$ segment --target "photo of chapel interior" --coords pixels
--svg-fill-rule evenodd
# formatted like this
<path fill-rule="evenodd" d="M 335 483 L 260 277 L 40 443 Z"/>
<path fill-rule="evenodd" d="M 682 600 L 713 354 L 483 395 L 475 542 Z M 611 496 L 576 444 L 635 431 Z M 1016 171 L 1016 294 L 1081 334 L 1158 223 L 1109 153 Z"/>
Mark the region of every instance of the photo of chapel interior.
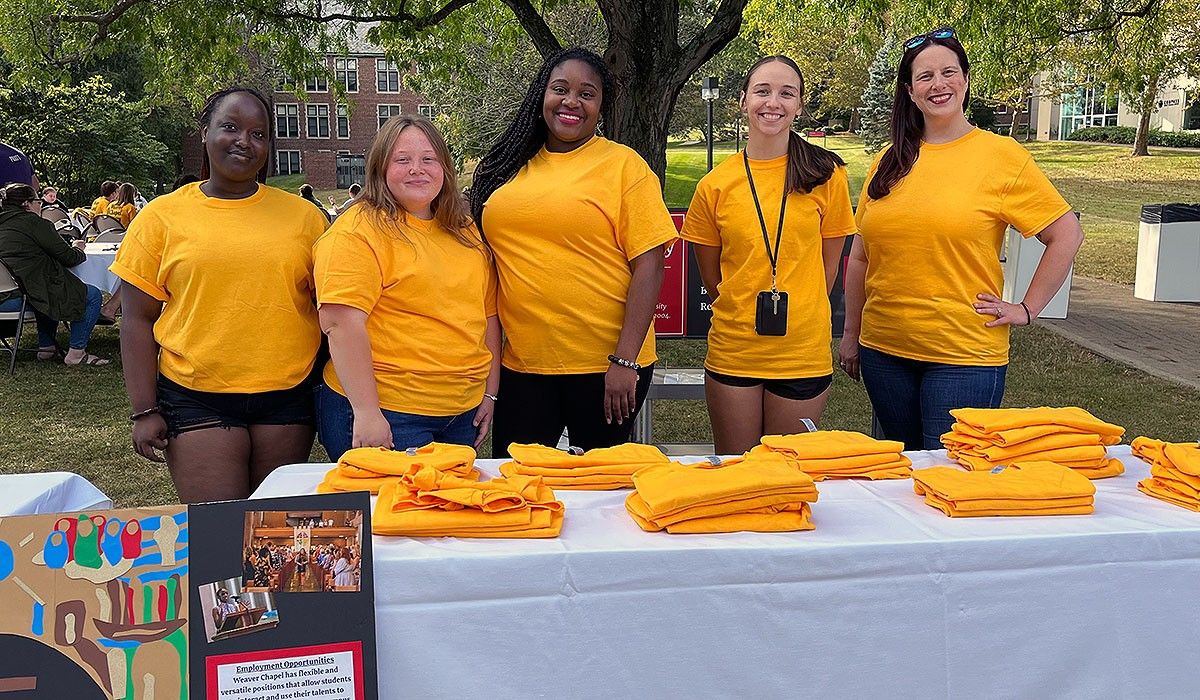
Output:
<path fill-rule="evenodd" d="M 266 591 L 278 593 L 333 591 L 359 591 L 361 573 L 362 511 L 255 511 L 246 513 L 243 543 L 243 589 L 249 591 Z"/>

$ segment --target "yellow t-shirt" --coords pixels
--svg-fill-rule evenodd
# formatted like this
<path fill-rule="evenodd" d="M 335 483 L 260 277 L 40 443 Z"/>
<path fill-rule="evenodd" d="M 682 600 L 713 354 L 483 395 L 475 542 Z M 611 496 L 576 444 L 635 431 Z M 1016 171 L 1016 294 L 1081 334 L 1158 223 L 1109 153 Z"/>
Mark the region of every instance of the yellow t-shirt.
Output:
<path fill-rule="evenodd" d="M 499 284 L 498 311 L 507 339 L 502 361 L 511 370 L 542 374 L 594 373 L 607 371 L 623 325 L 633 259 L 678 237 L 662 196 L 660 182 L 641 157 L 630 148 L 598 136 L 570 153 L 552 153 L 543 148 L 508 183 L 497 189 L 487 201 L 483 215 L 484 233 L 494 254 Z M 649 329 L 636 359 L 643 366 L 656 360 L 653 327 Z"/>
<path fill-rule="evenodd" d="M 865 183 L 856 215 L 867 257 L 866 296 L 860 339 L 862 345 L 885 353 L 916 360 L 961 365 L 998 366 L 1008 363 L 1009 327 L 986 328 L 984 324 L 995 317 L 976 313 L 973 307 L 979 293 L 1002 294 L 1003 274 L 999 258 L 1006 229 L 1010 224 L 1026 237 L 1034 235 L 1072 209 L 1033 161 L 1030 152 L 1011 139 L 978 129 L 946 144 L 923 144 L 912 170 L 882 200 L 870 200 Z M 866 177 L 869 185 L 879 163 L 878 157 Z"/>
<path fill-rule="evenodd" d="M 123 205 L 113 205 L 107 213 L 119 219 L 122 226 L 127 229 L 138 212 L 136 206 L 132 204 L 125 204 Z"/>
<path fill-rule="evenodd" d="M 480 405 L 493 356 L 485 345 L 486 318 L 495 315 L 495 275 L 486 249 L 465 247 L 436 222 L 409 216 L 402 226 L 403 237 L 376 224 L 363 204 L 345 212 L 317 242 L 314 251 L 318 304 L 342 304 L 367 313 L 367 330 L 372 350 L 373 367 L 381 407 L 391 411 L 436 416 L 456 415 Z M 331 389 L 345 395 L 332 360 L 324 368 L 324 380 Z M 471 235 L 479 238 L 472 226 Z"/>
<path fill-rule="evenodd" d="M 312 244 L 328 225 L 318 210 L 296 196 L 262 184 L 253 196 L 237 200 L 209 198 L 195 182 L 150 202 L 133 221 L 110 269 L 116 276 L 165 304 L 153 330 L 160 348 L 159 371 L 170 380 L 197 391 L 225 393 L 255 393 L 292 388 L 302 383 L 312 371 L 321 336 L 316 312 L 312 274 Z"/>
<path fill-rule="evenodd" d="M 92 204 L 90 209 L 93 216 L 100 214 L 107 214 L 110 207 L 110 201 L 107 197 L 101 196 L 95 199 Z"/>
<path fill-rule="evenodd" d="M 711 371 L 738 376 L 774 379 L 809 378 L 832 374 L 831 313 L 826 290 L 822 249 L 823 239 L 843 237 L 855 231 L 845 167 L 837 167 L 829 180 L 808 193 L 789 193 L 778 258 L 777 289 L 788 293 L 788 323 L 786 336 L 759 336 L 755 331 L 755 313 L 758 293 L 771 289 L 771 268 L 758 216 L 746 177 L 743 156 L 733 156 L 717 166 L 699 182 L 683 226 L 681 237 L 696 244 L 721 247 L 721 281 L 713 310 L 705 367 Z M 749 160 L 772 250 L 778 226 L 780 201 L 786 177 L 787 155 L 767 161 Z"/>

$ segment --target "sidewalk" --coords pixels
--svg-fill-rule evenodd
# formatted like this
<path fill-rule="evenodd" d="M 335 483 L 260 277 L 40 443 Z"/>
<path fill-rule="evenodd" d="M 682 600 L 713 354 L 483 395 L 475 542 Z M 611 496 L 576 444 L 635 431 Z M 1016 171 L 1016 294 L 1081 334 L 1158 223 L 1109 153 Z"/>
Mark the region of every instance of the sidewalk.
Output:
<path fill-rule="evenodd" d="M 1200 304 L 1152 302 L 1134 298 L 1132 286 L 1098 280 L 1076 275 L 1073 282 L 1067 320 L 1040 319 L 1040 325 L 1100 355 L 1158 377 L 1200 390 Z"/>

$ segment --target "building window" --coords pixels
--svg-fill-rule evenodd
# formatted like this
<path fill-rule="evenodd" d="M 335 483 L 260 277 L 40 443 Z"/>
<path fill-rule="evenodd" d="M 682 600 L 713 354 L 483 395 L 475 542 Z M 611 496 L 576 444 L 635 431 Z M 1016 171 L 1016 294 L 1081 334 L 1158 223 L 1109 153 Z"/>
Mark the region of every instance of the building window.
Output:
<path fill-rule="evenodd" d="M 301 152 L 297 150 L 277 150 L 276 168 L 277 166 L 276 174 L 280 175 L 301 174 Z"/>
<path fill-rule="evenodd" d="M 1107 89 L 1104 84 L 1078 88 L 1075 93 L 1063 95 L 1059 127 L 1059 138 L 1065 140 L 1077 129 L 1090 127 L 1113 126 L 1117 125 L 1118 115 L 1118 98 L 1116 93 Z"/>
<path fill-rule="evenodd" d="M 307 134 L 308 138 L 329 138 L 330 133 L 329 114 L 329 110 L 328 105 L 322 104 L 311 104 L 307 106 L 307 125 L 308 129 Z"/>
<path fill-rule="evenodd" d="M 399 75 L 399 71 L 395 61 L 384 59 L 376 59 L 377 91 L 381 93 L 390 92 L 399 92 L 400 88 Z"/>
<path fill-rule="evenodd" d="M 276 104 L 276 138 L 299 138 L 298 104 Z"/>
<path fill-rule="evenodd" d="M 390 118 L 401 114 L 401 105 L 391 104 L 382 104 L 378 106 L 378 127 L 381 128 L 386 122 Z"/>
<path fill-rule="evenodd" d="M 321 77 L 308 78 L 305 82 L 305 88 L 306 92 L 328 92 L 328 82 L 326 76 L 319 76 Z"/>
<path fill-rule="evenodd" d="M 356 58 L 337 58 L 335 61 L 335 77 L 338 82 L 342 83 L 348 92 L 358 92 L 358 66 Z"/>
<path fill-rule="evenodd" d="M 426 104 L 418 105 L 418 113 L 425 118 L 432 120 L 437 114 L 439 110 L 437 105 Z"/>
<path fill-rule="evenodd" d="M 296 85 L 295 81 L 291 76 L 284 74 L 277 78 L 275 89 L 276 92 L 290 92 L 294 91 Z"/>
<path fill-rule="evenodd" d="M 350 127 L 348 115 L 348 110 L 346 105 L 338 105 L 336 114 L 337 120 L 336 128 L 337 130 L 337 138 L 342 139 L 346 139 L 350 138 Z"/>

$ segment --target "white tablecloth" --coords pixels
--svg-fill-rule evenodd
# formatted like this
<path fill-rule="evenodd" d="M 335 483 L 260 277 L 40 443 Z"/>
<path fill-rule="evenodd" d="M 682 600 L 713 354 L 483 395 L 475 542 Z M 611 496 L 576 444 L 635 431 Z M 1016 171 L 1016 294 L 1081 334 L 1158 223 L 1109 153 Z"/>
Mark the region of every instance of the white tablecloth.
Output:
<path fill-rule="evenodd" d="M 48 473 L 6 474 L 0 475 L 0 516 L 25 515 L 88 510 L 100 510 L 111 509 L 113 504 L 109 498 L 86 479 L 76 474 L 64 472 L 50 472 Z"/>
<path fill-rule="evenodd" d="M 380 697 L 464 695 L 491 697 L 604 697 L 1195 698 L 1200 638 L 1200 515 L 1142 495 L 1134 486 L 1149 470 L 1124 447 L 1110 448 L 1128 467 L 1125 476 L 1097 481 L 1096 512 L 1090 516 L 952 519 L 923 503 L 909 481 L 822 481 L 813 511 L 814 532 L 677 536 L 642 532 L 622 509 L 626 492 L 558 492 L 567 509 L 562 536 L 551 541 L 373 538 Z M 294 465 L 273 473 L 253 497 L 311 493 L 329 465 Z M 918 468 L 945 462 L 941 451 L 910 454 Z M 495 474 L 495 461 L 479 465 Z"/>
<path fill-rule="evenodd" d="M 87 257 L 85 261 L 79 265 L 68 269 L 84 282 L 111 294 L 115 292 L 121 280 L 108 269 L 114 260 L 119 244 L 113 243 L 88 243 L 85 249 Z"/>

